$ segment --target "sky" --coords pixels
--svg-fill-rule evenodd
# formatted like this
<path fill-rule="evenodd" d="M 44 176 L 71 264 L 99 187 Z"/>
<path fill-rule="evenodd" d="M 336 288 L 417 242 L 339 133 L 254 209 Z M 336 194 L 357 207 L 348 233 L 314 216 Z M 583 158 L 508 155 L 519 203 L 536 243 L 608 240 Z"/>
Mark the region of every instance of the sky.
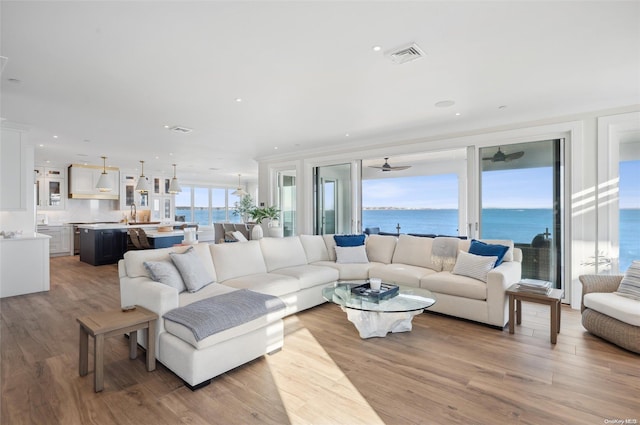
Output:
<path fill-rule="evenodd" d="M 362 181 L 364 208 L 379 207 L 420 208 L 454 209 L 458 208 L 458 182 L 455 173 L 430 176 L 404 177 L 369 180 Z M 482 174 L 482 208 L 552 208 L 552 167 L 522 169 L 491 171 Z M 640 208 L 640 160 L 620 162 L 620 208 Z"/>

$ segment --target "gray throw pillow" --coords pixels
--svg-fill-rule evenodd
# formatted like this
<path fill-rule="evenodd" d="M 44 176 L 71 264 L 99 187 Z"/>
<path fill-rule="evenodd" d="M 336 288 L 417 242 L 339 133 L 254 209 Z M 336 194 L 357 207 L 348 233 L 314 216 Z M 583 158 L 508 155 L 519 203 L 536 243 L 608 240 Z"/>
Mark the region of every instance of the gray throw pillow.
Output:
<path fill-rule="evenodd" d="M 214 282 L 214 278 L 206 269 L 197 253 L 193 249 L 193 247 L 189 247 L 183 254 L 175 253 L 169 253 L 171 259 L 180 273 L 188 291 L 191 292 L 195 292 L 204 287 Z"/>
<path fill-rule="evenodd" d="M 178 270 L 171 261 L 147 261 L 143 263 L 151 279 L 157 282 L 159 282 L 175 288 L 180 292 L 187 290 L 185 284 Z"/>

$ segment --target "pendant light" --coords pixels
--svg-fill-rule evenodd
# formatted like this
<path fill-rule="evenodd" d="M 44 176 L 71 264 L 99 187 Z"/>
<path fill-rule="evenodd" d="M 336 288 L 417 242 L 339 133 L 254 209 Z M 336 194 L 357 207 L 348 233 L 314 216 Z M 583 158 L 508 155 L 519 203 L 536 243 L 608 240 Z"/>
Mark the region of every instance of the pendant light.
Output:
<path fill-rule="evenodd" d="M 106 170 L 106 157 L 102 155 L 103 163 L 103 170 L 102 174 L 101 174 L 97 184 L 96 187 L 100 192 L 110 192 L 112 189 L 111 185 L 108 178 Z"/>
<path fill-rule="evenodd" d="M 144 161 L 140 161 L 141 165 L 141 174 L 137 183 L 135 190 L 140 193 L 149 191 L 149 183 L 147 178 L 145 177 L 144 172 Z"/>
<path fill-rule="evenodd" d="M 181 189 L 178 182 L 176 175 L 176 164 L 172 164 L 172 165 L 174 169 L 174 175 L 170 183 L 169 189 L 169 193 L 174 194 L 181 192 Z"/>
<path fill-rule="evenodd" d="M 232 191 L 232 195 L 240 197 L 243 197 L 249 194 L 247 192 L 242 188 L 240 178 L 241 178 L 241 174 L 238 174 L 238 185 L 237 189 L 233 192 Z"/>

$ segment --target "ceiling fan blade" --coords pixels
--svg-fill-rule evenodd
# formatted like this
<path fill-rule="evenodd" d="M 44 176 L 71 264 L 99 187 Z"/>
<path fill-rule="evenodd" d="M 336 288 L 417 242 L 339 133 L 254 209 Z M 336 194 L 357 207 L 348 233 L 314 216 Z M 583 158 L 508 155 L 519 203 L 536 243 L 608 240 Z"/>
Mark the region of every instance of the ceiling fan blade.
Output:
<path fill-rule="evenodd" d="M 524 151 L 518 151 L 520 152 L 516 152 L 509 154 L 507 154 L 505 158 L 506 161 L 509 161 L 521 158 L 523 155 L 524 157 Z"/>
<path fill-rule="evenodd" d="M 405 170 L 411 168 L 411 166 L 393 166 L 389 168 L 390 171 L 394 171 Z"/>
<path fill-rule="evenodd" d="M 385 163 L 381 166 L 370 166 L 368 167 L 378 169 L 384 172 L 391 171 L 397 171 L 404 170 L 412 167 L 410 166 L 393 166 L 392 168 L 388 162 L 389 157 L 385 158 Z"/>

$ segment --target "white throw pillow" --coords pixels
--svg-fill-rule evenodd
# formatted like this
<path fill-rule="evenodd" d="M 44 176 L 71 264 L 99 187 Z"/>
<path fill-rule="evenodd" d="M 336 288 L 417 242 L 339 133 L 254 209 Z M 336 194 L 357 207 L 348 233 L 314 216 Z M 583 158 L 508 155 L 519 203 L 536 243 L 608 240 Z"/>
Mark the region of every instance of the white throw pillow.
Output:
<path fill-rule="evenodd" d="M 365 245 L 360 245 L 362 246 L 346 247 L 335 246 L 336 258 L 336 263 L 369 263 L 366 252 Z"/>
<path fill-rule="evenodd" d="M 481 256 L 468 253 L 463 251 L 459 251 L 452 273 L 453 274 L 467 276 L 485 282 L 487 281 L 487 273 L 494 268 L 494 266 L 498 258 L 497 256 Z"/>
<path fill-rule="evenodd" d="M 175 288 L 180 292 L 186 291 L 186 287 L 182 278 L 179 272 L 175 266 L 171 261 L 145 261 L 143 264 L 152 280 L 162 283 Z"/>
<path fill-rule="evenodd" d="M 614 292 L 618 295 L 633 299 L 640 300 L 640 261 L 633 261 L 629 268 L 627 269 L 623 278 L 616 292 Z"/>
<path fill-rule="evenodd" d="M 239 231 L 233 231 L 232 234 L 235 239 L 239 242 L 246 242 L 249 240 Z"/>
<path fill-rule="evenodd" d="M 186 287 L 189 292 L 195 292 L 207 285 L 214 282 L 214 278 L 206 269 L 197 253 L 191 247 L 181 254 L 171 252 L 169 255 L 179 272 L 184 282 Z"/>

